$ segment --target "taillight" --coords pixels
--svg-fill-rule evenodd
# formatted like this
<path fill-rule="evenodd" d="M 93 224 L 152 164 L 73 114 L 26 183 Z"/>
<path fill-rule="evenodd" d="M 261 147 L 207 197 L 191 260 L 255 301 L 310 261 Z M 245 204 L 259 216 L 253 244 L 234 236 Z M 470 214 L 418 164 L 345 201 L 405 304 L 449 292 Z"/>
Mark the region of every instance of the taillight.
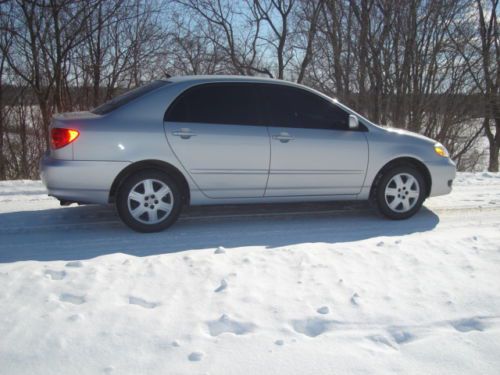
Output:
<path fill-rule="evenodd" d="M 79 135 L 79 131 L 74 129 L 58 128 L 53 128 L 51 131 L 51 144 L 53 149 L 58 149 L 63 147 L 71 143 L 77 139 Z"/>

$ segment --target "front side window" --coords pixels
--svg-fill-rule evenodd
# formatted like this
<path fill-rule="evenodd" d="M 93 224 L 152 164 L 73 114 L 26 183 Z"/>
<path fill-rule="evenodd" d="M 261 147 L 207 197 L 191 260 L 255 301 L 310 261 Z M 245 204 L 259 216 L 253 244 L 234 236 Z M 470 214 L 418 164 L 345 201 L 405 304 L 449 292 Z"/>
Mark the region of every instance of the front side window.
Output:
<path fill-rule="evenodd" d="M 260 86 L 259 95 L 259 101 L 264 111 L 263 118 L 264 123 L 268 126 L 298 128 L 326 129 L 341 130 L 349 130 L 348 123 L 349 114 L 345 111 L 319 96 L 305 90 L 298 88 L 281 85 L 277 85 L 265 84 Z"/>
<path fill-rule="evenodd" d="M 246 84 L 231 84 L 219 83 L 217 84 L 205 84 L 189 89 L 178 97 L 167 111 L 165 115 L 165 121 L 174 122 L 183 122 L 216 124 L 259 125 L 259 118 L 255 102 L 255 91 L 252 85 Z"/>

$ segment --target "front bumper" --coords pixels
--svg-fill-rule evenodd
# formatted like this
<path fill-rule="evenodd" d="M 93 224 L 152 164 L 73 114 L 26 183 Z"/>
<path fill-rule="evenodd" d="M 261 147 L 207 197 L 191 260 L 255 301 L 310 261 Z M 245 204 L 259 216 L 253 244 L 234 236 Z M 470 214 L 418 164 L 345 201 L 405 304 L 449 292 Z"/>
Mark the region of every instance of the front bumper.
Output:
<path fill-rule="evenodd" d="M 428 161 L 424 163 L 428 167 L 431 177 L 432 184 L 430 194 L 429 196 L 436 196 L 448 194 L 452 191 L 452 183 L 455 178 L 456 174 L 456 165 L 451 159 L 447 158 L 442 158 L 436 161 Z"/>
<path fill-rule="evenodd" d="M 130 163 L 126 162 L 104 161 L 80 161 L 55 159 L 46 154 L 40 161 L 40 176 L 50 195 L 64 201 L 84 203 L 91 203 L 104 204 L 108 203 L 109 197 L 109 192 L 112 184 L 117 175 Z"/>

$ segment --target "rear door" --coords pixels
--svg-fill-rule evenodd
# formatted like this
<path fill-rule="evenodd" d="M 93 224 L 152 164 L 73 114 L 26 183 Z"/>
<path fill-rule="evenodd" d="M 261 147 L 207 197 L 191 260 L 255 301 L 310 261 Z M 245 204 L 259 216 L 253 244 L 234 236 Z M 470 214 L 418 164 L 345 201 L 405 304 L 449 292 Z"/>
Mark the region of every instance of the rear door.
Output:
<path fill-rule="evenodd" d="M 164 126 L 168 141 L 179 160 L 203 193 L 207 196 L 214 198 L 263 197 L 268 176 L 270 157 L 270 142 L 266 127 L 261 125 L 256 105 L 255 90 L 253 84 L 239 83 L 215 83 L 213 84 L 203 84 L 189 89 L 178 97 L 166 112 Z"/>
<path fill-rule="evenodd" d="M 269 179 L 265 195 L 270 196 L 354 195 L 359 193 L 364 181 L 368 160 L 368 144 L 365 134 L 362 130 L 348 130 L 348 113 L 333 102 L 306 90 L 295 87 L 273 84 L 275 85 L 261 85 L 259 98 L 263 111 L 263 123 L 268 125 L 271 138 L 271 162 Z"/>

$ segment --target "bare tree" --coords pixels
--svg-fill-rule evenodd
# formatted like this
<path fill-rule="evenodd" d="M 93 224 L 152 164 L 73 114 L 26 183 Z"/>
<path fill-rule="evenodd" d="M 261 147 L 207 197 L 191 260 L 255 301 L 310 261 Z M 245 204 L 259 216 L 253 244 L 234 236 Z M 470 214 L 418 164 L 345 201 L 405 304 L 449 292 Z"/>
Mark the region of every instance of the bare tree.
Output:
<path fill-rule="evenodd" d="M 6 119 L 6 98 L 4 98 L 5 87 L 4 78 L 6 76 L 7 62 L 7 55 L 9 54 L 12 43 L 12 34 L 3 31 L 0 37 L 0 51 L 2 52 L 0 58 L 0 180 L 6 179 L 6 161 L 4 155 L 4 139 L 6 135 L 5 129 Z M 11 10 L 12 4 L 0 4 L 1 15 L 0 16 L 0 30 L 8 30 L 10 27 L 10 20 L 8 16 Z"/>
<path fill-rule="evenodd" d="M 500 127 L 500 36 L 498 15 L 499 1 L 495 0 L 485 1 L 476 0 L 468 2 L 463 18 L 454 20 L 452 25 L 454 30 L 458 31 L 458 35 L 452 34 L 456 50 L 460 53 L 461 61 L 467 68 L 476 89 L 483 99 L 483 106 L 482 116 L 484 120 L 482 126 L 489 143 L 489 170 L 497 172 L 499 168 Z"/>
<path fill-rule="evenodd" d="M 36 159 L 48 145 L 50 120 L 54 112 L 90 109 L 122 91 L 171 74 L 231 74 L 268 76 L 304 83 L 339 99 L 376 122 L 411 130 L 439 140 L 447 146 L 460 168 L 473 168 L 483 157 L 483 150 L 476 150 L 483 133 L 489 140 L 489 170 L 497 170 L 500 139 L 499 118 L 500 55 L 497 11 L 499 0 L 311 0 L 11 0 L 0 2 L 0 32 L 0 178 L 35 176 Z"/>
<path fill-rule="evenodd" d="M 490 0 L 489 11 L 484 8 L 480 0 L 476 0 L 477 9 L 479 21 L 479 35 L 481 43 L 480 49 L 482 62 L 481 66 L 484 79 L 484 86 L 479 88 L 484 97 L 486 110 L 484 122 L 484 129 L 490 145 L 489 166 L 489 170 L 495 172 L 499 171 L 500 128 L 500 30 L 499 21 L 497 15 L 499 4 L 499 0 Z M 493 127 L 490 123 L 493 122 Z"/>

